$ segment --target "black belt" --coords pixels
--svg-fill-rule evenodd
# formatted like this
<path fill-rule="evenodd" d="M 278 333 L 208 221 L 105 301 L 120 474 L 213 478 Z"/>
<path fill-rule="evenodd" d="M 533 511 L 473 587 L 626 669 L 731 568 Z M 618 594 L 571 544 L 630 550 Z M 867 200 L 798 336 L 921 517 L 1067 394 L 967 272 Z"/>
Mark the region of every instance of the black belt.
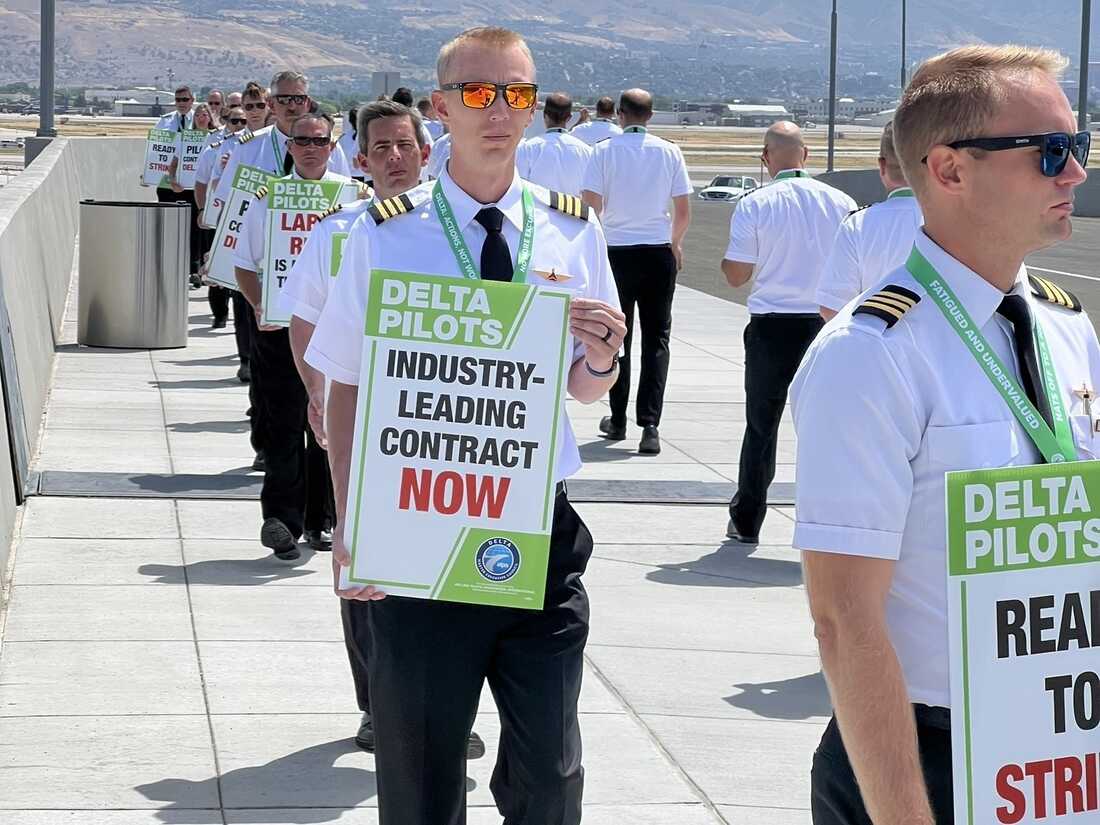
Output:
<path fill-rule="evenodd" d="M 918 725 L 951 731 L 951 712 L 948 708 L 918 704 L 913 705 L 915 720 Z"/>

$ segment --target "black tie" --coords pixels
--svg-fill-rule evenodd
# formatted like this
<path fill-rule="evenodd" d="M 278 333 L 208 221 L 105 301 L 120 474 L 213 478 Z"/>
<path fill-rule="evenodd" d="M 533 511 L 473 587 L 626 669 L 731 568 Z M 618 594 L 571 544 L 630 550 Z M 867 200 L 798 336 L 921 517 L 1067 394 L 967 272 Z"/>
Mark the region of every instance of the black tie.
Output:
<path fill-rule="evenodd" d="M 997 312 L 1011 322 L 1017 355 L 1019 375 L 1025 391 L 1036 410 L 1053 430 L 1053 419 L 1041 376 L 1034 340 L 1031 314 L 1025 298 L 1020 295 L 1007 295 L 1002 301 Z"/>
<path fill-rule="evenodd" d="M 294 161 L 289 149 L 289 142 L 285 149 L 285 153 L 283 161 L 283 174 L 287 175 L 291 174 L 294 168 Z"/>
<path fill-rule="evenodd" d="M 486 230 L 487 235 L 481 254 L 481 276 L 483 280 L 504 281 L 511 281 L 513 276 L 513 268 L 510 250 L 501 232 L 504 215 L 497 207 L 487 207 L 478 212 L 474 219 Z"/>

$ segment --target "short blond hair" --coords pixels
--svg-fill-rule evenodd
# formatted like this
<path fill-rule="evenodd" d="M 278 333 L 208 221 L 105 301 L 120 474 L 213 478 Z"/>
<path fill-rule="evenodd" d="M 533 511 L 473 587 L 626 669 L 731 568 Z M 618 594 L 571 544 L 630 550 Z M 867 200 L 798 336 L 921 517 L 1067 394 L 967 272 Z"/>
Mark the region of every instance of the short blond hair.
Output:
<path fill-rule="evenodd" d="M 919 194 L 924 187 L 925 176 L 922 161 L 935 146 L 982 136 L 989 122 L 995 118 L 1007 98 L 1014 82 L 1034 73 L 1046 74 L 1057 80 L 1068 65 L 1068 59 L 1054 50 L 1012 45 L 998 46 L 975 45 L 958 48 L 929 59 L 920 66 L 906 89 L 893 119 L 894 143 L 905 178 Z"/>
<path fill-rule="evenodd" d="M 441 47 L 437 60 L 437 77 L 440 85 L 449 82 L 455 82 L 450 79 L 449 74 L 456 53 L 463 47 L 473 45 L 497 49 L 504 49 L 517 46 L 523 51 L 534 68 L 534 58 L 524 38 L 516 32 L 502 27 L 487 26 L 469 29 L 459 34 Z M 486 78 L 467 78 L 467 80 L 483 80 Z"/>
<path fill-rule="evenodd" d="M 880 141 L 880 159 L 885 164 L 886 170 L 890 177 L 896 179 L 902 177 L 903 175 L 894 140 L 893 132 L 894 130 L 893 123 L 887 123 L 883 131 Z"/>

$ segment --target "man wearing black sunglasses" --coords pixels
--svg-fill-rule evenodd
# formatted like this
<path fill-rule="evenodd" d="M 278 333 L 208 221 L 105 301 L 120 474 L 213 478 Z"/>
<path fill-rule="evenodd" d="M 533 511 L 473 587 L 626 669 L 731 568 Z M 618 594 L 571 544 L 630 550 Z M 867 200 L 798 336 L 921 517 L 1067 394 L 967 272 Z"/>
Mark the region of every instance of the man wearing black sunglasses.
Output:
<path fill-rule="evenodd" d="M 1016 702 L 974 693 L 981 705 L 955 706 L 952 685 L 965 684 L 965 656 L 949 637 L 944 473 L 1100 458 L 1097 412 L 1089 401 L 1100 382 L 1100 343 L 1079 301 L 1058 284 L 1029 275 L 1024 258 L 1069 237 L 1075 190 L 1085 179 L 1089 137 L 1075 133 L 1075 118 L 1058 80 L 1068 61 L 1055 52 L 1021 47 L 972 46 L 934 57 L 916 72 L 894 117 L 894 140 L 903 171 L 921 206 L 925 221 L 906 262 L 837 314 L 810 347 L 794 380 L 792 403 L 798 439 L 795 546 L 803 550 L 803 575 L 835 714 L 813 758 L 811 803 L 814 825 L 864 825 L 871 822 L 945 825 L 957 821 L 952 761 L 953 733 L 965 730 L 966 762 L 956 762 L 955 781 L 970 773 L 970 712 L 1009 729 L 1019 721 L 1018 744 L 1040 754 L 1044 745 L 1027 740 L 1037 724 L 1049 734 L 1050 698 L 1040 676 L 1032 693 Z M 998 774 L 995 803 L 992 774 L 975 767 L 970 822 L 1033 821 L 1014 777 Z M 975 766 L 1003 756 L 976 740 Z M 1026 577 L 1012 585 L 1014 597 L 1031 593 Z"/>
<path fill-rule="evenodd" d="M 291 563 L 299 558 L 298 539 L 303 536 L 314 550 L 330 550 L 335 511 L 327 458 L 307 422 L 308 395 L 297 370 L 286 327 L 260 324 L 263 289 L 258 275 L 264 260 L 268 210 L 266 198 L 261 196 L 247 212 L 234 257 L 237 285 L 256 313 L 258 333 L 253 337 L 250 361 L 256 391 L 252 396 L 253 405 L 260 407 L 265 426 L 265 475 L 260 497 L 263 522 L 260 533 L 261 544 L 272 550 L 278 560 Z M 350 177 L 331 172 L 326 166 L 336 146 L 332 141 L 333 121 L 326 115 L 302 114 L 292 124 L 287 148 L 294 163 L 289 176 L 298 179 L 350 182 Z"/>
<path fill-rule="evenodd" d="M 452 135 L 452 152 L 438 179 L 368 209 L 350 230 L 339 271 L 306 353 L 306 361 L 333 381 L 328 407 L 329 456 L 343 522 L 362 359 L 366 290 L 372 271 L 386 269 L 437 274 L 461 283 L 493 280 L 552 285 L 571 292 L 566 390 L 578 401 L 589 404 L 604 396 L 616 378 L 617 354 L 626 331 L 600 225 L 577 198 L 523 183 L 515 168 L 516 149 L 534 113 L 537 94 L 534 63 L 525 41 L 513 31 L 489 26 L 467 31 L 442 47 L 437 64 L 439 89 L 432 94 L 434 107 Z M 384 825 L 458 825 L 465 822 L 467 738 L 486 680 L 494 694 L 502 721 L 498 757 L 490 787 L 504 820 L 512 825 L 576 825 L 580 822 L 583 776 L 577 708 L 590 610 L 581 578 L 592 549 L 592 537 L 570 504 L 564 482 L 582 463 L 571 428 L 562 409 L 562 434 L 551 457 L 555 487 L 545 599 L 541 609 L 520 610 L 393 596 L 371 586 L 336 591 L 342 598 L 369 601 L 370 697 L 375 736 L 380 822 Z M 338 532 L 333 551 L 339 566 L 351 564 Z"/>

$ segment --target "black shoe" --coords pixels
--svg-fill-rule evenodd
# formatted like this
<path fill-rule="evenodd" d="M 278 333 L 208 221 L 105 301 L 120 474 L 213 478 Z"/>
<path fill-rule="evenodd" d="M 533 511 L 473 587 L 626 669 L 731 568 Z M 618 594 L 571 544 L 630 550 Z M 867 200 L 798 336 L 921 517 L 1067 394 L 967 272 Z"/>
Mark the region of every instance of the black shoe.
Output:
<path fill-rule="evenodd" d="M 647 455 L 656 455 L 660 453 L 661 447 L 658 429 L 655 425 L 647 425 L 643 427 L 643 433 L 640 441 L 638 450 L 640 454 Z"/>
<path fill-rule="evenodd" d="M 254 471 L 262 472 L 266 472 L 266 460 L 264 452 L 262 450 L 257 452 L 253 462 L 251 466 Z"/>
<path fill-rule="evenodd" d="M 759 538 L 756 536 L 745 536 L 739 533 L 735 526 L 732 517 L 728 521 L 726 535 L 729 538 L 746 545 L 759 545 Z"/>
<path fill-rule="evenodd" d="M 192 273 L 189 277 L 189 281 L 191 289 L 196 289 L 201 287 L 203 285 L 201 277 L 196 273 Z"/>
<path fill-rule="evenodd" d="M 366 752 L 373 753 L 375 749 L 375 738 L 373 729 L 371 716 L 369 712 L 364 712 L 359 729 L 355 737 L 355 742 L 358 747 Z"/>
<path fill-rule="evenodd" d="M 614 424 L 612 420 L 611 416 L 604 416 L 599 423 L 599 430 L 605 439 L 612 441 L 620 441 L 626 439 L 626 424 Z"/>
<path fill-rule="evenodd" d="M 250 383 L 251 379 L 251 371 L 249 362 L 242 362 L 239 367 L 236 374 L 240 382 L 246 384 Z"/>
<path fill-rule="evenodd" d="M 300 552 L 297 545 L 297 540 L 283 522 L 276 518 L 267 518 L 261 527 L 260 540 L 262 545 L 272 550 L 277 558 L 281 561 L 294 561 L 300 558 Z"/>
<path fill-rule="evenodd" d="M 306 529 L 303 536 L 309 547 L 318 552 L 328 552 L 332 550 L 332 545 L 333 539 L 331 531 L 323 530 L 312 530 Z"/>
<path fill-rule="evenodd" d="M 211 329 L 221 329 L 227 326 L 227 317 L 215 317 L 212 322 Z"/>
<path fill-rule="evenodd" d="M 482 758 L 486 752 L 485 743 L 476 732 L 471 731 L 468 738 L 467 749 L 467 758 L 469 760 Z"/>

